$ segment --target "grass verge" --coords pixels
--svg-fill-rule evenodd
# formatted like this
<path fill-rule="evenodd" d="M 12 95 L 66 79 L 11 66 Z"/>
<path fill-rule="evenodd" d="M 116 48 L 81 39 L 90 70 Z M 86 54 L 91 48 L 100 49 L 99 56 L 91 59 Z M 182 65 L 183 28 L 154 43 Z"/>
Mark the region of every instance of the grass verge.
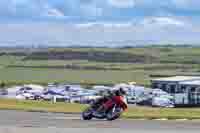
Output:
<path fill-rule="evenodd" d="M 35 101 L 23 100 L 17 101 L 19 100 L 13 100 L 1 99 L 0 102 L 0 109 L 11 110 L 17 110 L 30 111 L 47 112 L 55 112 L 72 113 L 80 113 L 85 107 L 85 105 L 75 104 L 59 103 L 53 104 L 52 102 L 40 101 Z"/>
<path fill-rule="evenodd" d="M 160 108 L 142 107 L 132 107 L 128 109 L 128 111 L 123 114 L 123 117 L 129 119 L 162 119 L 167 119 L 171 120 L 178 119 L 186 119 L 191 120 L 196 119 L 200 119 L 200 108 Z"/>
<path fill-rule="evenodd" d="M 166 118 L 170 120 L 177 119 L 190 119 L 188 120 L 196 119 L 200 119 L 200 108 L 159 108 L 141 107 L 130 107 L 127 112 L 126 111 L 123 115 L 123 118 L 128 119 L 161 119 Z M 1 99 L 0 102 L 0 109 L 11 110 L 20 110 L 27 111 L 46 112 L 51 112 L 60 113 L 58 112 L 67 113 L 79 113 L 85 109 L 86 105 L 75 104 L 59 103 L 54 104 L 50 102 L 38 101 L 25 101 L 9 100 Z"/>

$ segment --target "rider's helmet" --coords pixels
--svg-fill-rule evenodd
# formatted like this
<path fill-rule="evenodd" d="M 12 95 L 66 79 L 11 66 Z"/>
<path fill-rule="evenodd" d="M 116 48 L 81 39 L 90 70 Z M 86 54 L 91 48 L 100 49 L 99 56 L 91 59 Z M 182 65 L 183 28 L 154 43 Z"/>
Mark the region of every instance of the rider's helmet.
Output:
<path fill-rule="evenodd" d="M 126 95 L 126 91 L 122 88 L 119 88 L 119 89 L 115 91 L 115 95 L 119 96 L 123 96 Z"/>

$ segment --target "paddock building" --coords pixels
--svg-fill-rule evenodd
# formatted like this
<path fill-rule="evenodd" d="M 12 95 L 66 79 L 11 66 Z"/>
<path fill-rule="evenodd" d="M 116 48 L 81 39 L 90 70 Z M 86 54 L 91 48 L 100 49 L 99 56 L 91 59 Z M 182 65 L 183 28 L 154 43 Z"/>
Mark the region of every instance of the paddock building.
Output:
<path fill-rule="evenodd" d="M 200 106 L 200 76 L 175 76 L 173 77 L 161 78 L 157 79 L 153 79 L 151 80 L 151 84 L 153 89 L 160 89 L 167 92 L 173 96 L 174 96 L 175 104 L 178 105 L 187 105 L 196 106 Z"/>

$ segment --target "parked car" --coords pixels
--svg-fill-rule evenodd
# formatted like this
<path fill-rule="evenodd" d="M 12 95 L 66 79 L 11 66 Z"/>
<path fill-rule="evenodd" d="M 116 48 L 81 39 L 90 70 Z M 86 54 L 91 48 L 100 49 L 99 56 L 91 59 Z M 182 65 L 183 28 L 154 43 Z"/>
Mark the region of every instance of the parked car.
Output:
<path fill-rule="evenodd" d="M 173 108 L 174 107 L 174 103 L 172 99 L 170 98 L 164 97 L 160 96 L 162 97 L 154 97 L 152 100 L 152 106 L 158 107 L 162 107 Z"/>
<path fill-rule="evenodd" d="M 162 90 L 158 89 L 153 89 L 152 94 L 151 92 L 152 98 L 152 106 L 161 107 L 174 107 L 174 97 L 169 94 L 166 92 Z"/>
<path fill-rule="evenodd" d="M 18 94 L 16 95 L 16 99 L 20 99 L 29 100 L 34 100 L 34 95 L 32 93 L 28 93 L 27 92 L 20 94 Z"/>
<path fill-rule="evenodd" d="M 44 89 L 45 88 L 39 85 L 35 85 L 31 84 L 29 85 L 25 85 L 21 87 L 16 91 L 16 95 L 22 94 L 25 93 L 36 93 L 34 94 L 42 93 Z"/>
<path fill-rule="evenodd" d="M 6 89 L 0 89 L 0 95 L 8 95 L 8 90 Z"/>

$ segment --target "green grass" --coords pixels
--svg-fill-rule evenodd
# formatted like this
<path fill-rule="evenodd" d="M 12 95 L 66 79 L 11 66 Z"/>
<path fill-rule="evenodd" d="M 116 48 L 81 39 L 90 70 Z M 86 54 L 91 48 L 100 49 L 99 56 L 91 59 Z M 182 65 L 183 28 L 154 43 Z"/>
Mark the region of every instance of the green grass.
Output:
<path fill-rule="evenodd" d="M 94 84 L 113 84 L 122 82 L 135 81 L 139 84 L 144 85 L 150 85 L 151 75 L 192 75 L 190 74 L 200 75 L 200 58 L 200 48 L 169 47 L 149 47 L 147 48 L 131 48 L 127 49 L 107 48 L 65 48 L 47 49 L 45 50 L 58 51 L 66 51 L 70 50 L 75 51 L 94 51 L 119 52 L 132 53 L 136 55 L 150 55 L 159 59 L 162 62 L 155 62 L 143 64 L 144 63 L 123 63 L 103 62 L 99 62 L 83 60 L 25 60 L 27 61 L 21 60 L 25 57 L 21 56 L 20 57 L 14 56 L 0 56 L 0 81 L 4 81 L 7 85 L 29 83 L 35 83 L 46 84 L 50 82 L 60 82 Z M 64 65 L 73 65 L 71 64 L 82 67 L 88 66 L 93 67 L 97 67 L 109 69 L 105 71 L 103 70 L 78 70 L 64 69 Z M 22 66 L 31 66 L 35 67 L 50 66 L 63 66 L 63 69 L 37 68 L 15 68 L 17 67 L 10 68 L 6 67 L 15 65 Z M 116 68 L 121 70 L 111 70 Z M 20 51 L 19 49 L 16 51 Z"/>
<path fill-rule="evenodd" d="M 80 83 L 85 84 L 83 83 L 89 84 L 87 83 L 96 84 L 113 84 L 122 82 L 135 81 L 142 84 L 143 83 L 148 84 L 149 80 L 148 75 L 143 71 L 105 71 L 85 70 L 71 70 L 45 69 L 27 69 L 6 68 L 2 68 L 4 69 L 0 69 L 0 75 L 0 81 L 3 81 L 9 84 L 16 83 L 24 83 L 28 82 L 39 83 L 60 82 L 73 83 Z M 1 75 L 5 75 L 3 76 L 1 76 Z"/>
<path fill-rule="evenodd" d="M 200 119 L 200 108 L 160 108 L 142 107 L 132 107 L 131 109 L 130 107 L 128 111 L 124 113 L 123 117 L 131 119 L 131 118 L 138 119 L 160 119 L 164 118 L 171 119 Z"/>
<path fill-rule="evenodd" d="M 151 70 L 147 71 L 143 70 L 135 70 L 119 71 L 115 71 L 107 70 L 109 71 L 97 70 L 99 71 L 93 70 L 84 70 L 54 69 L 46 69 L 34 68 L 30 69 L 26 68 L 1 68 L 0 71 L 0 81 L 5 82 L 7 86 L 8 85 L 12 85 L 28 83 L 34 83 L 45 84 L 54 82 L 65 83 L 79 83 L 84 85 L 85 84 L 106 84 L 104 85 L 111 84 L 109 85 L 118 83 L 134 81 L 138 83 L 136 84 L 143 85 L 150 85 L 150 80 L 153 78 L 149 76 L 151 75 L 171 75 L 178 74 L 182 75 L 183 74 L 187 74 L 187 72 L 183 72 L 180 70 Z"/>
<path fill-rule="evenodd" d="M 131 107 L 123 114 L 123 118 L 130 119 L 160 119 L 164 118 L 173 119 L 200 119 L 200 108 L 160 108 L 142 107 Z M 2 100 L 1 98 L 0 103 L 0 109 L 9 110 L 17 110 L 30 111 L 49 112 L 54 112 L 73 113 L 80 113 L 87 107 L 86 105 L 74 104 L 62 103 L 58 103 L 54 104 L 50 102 L 38 101 L 27 101 L 7 100 Z"/>
<path fill-rule="evenodd" d="M 80 113 L 85 107 L 84 105 L 76 104 L 58 103 L 54 104 L 50 102 L 40 101 L 21 101 L 13 100 L 1 99 L 0 102 L 0 109 L 15 110 L 33 111 L 54 112 L 58 112 L 75 113 Z"/>

